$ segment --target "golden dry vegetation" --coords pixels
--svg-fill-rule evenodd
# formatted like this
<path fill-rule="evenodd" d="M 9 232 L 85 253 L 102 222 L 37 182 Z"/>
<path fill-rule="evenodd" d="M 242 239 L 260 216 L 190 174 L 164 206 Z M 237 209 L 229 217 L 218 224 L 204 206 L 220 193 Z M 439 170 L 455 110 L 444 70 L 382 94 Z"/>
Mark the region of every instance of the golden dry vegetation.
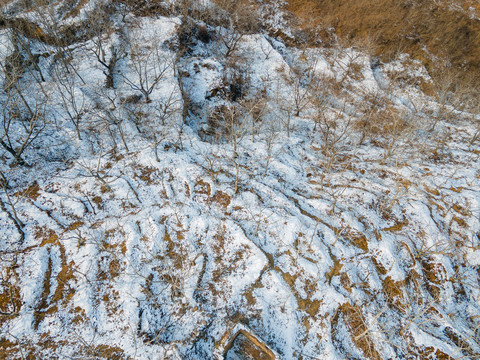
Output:
<path fill-rule="evenodd" d="M 480 5 L 475 1 L 440 2 L 436 1 L 386 0 L 379 1 L 359 0 L 288 0 L 287 9 L 296 15 L 302 28 L 324 36 L 324 42 L 329 42 L 325 34 L 332 34 L 318 30 L 333 28 L 340 42 L 348 44 L 356 43 L 369 47 L 371 52 L 383 60 L 390 60 L 400 53 L 409 53 L 412 57 L 422 60 L 431 73 L 437 71 L 438 64 L 451 66 L 462 74 L 459 78 L 465 81 L 475 81 L 480 75 Z"/>

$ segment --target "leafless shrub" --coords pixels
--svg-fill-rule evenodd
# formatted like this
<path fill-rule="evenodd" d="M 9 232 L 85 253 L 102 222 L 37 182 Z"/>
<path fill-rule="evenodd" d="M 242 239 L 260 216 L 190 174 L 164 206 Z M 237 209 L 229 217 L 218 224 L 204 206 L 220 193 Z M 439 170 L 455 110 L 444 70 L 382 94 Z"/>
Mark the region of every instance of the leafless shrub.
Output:
<path fill-rule="evenodd" d="M 9 55 L 6 56 L 4 64 L 0 70 L 4 71 L 5 79 L 4 87 L 7 91 L 12 87 L 16 86 L 16 82 L 22 78 L 24 74 L 30 74 L 40 86 L 45 80 L 44 76 L 38 64 L 42 55 L 37 53 L 36 54 L 32 53 L 31 44 L 31 40 L 22 36 L 17 30 L 11 30 L 9 38 L 10 45 L 9 47 L 11 51 Z"/>
<path fill-rule="evenodd" d="M 360 80 L 362 77 L 361 69 L 362 71 L 362 65 L 360 61 L 363 55 L 362 53 L 355 50 L 351 48 L 345 48 L 341 46 L 337 46 L 332 48 L 335 54 L 332 58 L 333 64 L 332 68 L 337 72 L 337 80 L 339 84 L 345 84 L 349 80 Z"/>
<path fill-rule="evenodd" d="M 121 13 L 124 20 L 128 13 L 133 13 L 134 15 L 146 17 L 147 16 L 168 16 L 171 14 L 171 10 L 167 3 L 161 0 L 136 0 L 115 0 L 111 2 L 116 6 L 117 11 Z"/>
<path fill-rule="evenodd" d="M 389 157 L 400 139 L 405 138 L 411 133 L 411 116 L 405 112 L 400 110 L 391 102 L 386 94 L 381 92 L 366 95 L 363 101 L 362 114 L 360 118 L 356 120 L 354 126 L 361 134 L 360 144 L 368 139 L 377 143 L 382 139 L 386 141 L 384 145 L 385 151 L 385 156 Z"/>
<path fill-rule="evenodd" d="M 189 53 L 195 44 L 196 38 L 197 25 L 195 21 L 189 17 L 184 16 L 180 25 L 177 29 L 177 34 L 179 45 L 179 51 L 182 55 L 186 53 Z"/>
<path fill-rule="evenodd" d="M 439 122 L 448 121 L 453 113 L 453 109 L 452 105 L 455 97 L 454 92 L 456 77 L 452 70 L 446 70 L 441 74 L 437 74 L 437 76 L 434 80 L 433 93 L 433 97 L 436 103 L 436 108 L 435 112 L 431 116 L 432 123 L 430 131 L 434 131 L 436 127 Z"/>
<path fill-rule="evenodd" d="M 226 22 L 225 13 L 216 6 L 209 6 L 200 1 L 188 0 L 179 1 L 179 8 L 178 12 L 182 15 L 182 21 L 177 30 L 180 52 L 183 53 L 189 52 L 198 40 L 199 41 L 206 44 L 213 40 L 216 36 L 212 27 L 225 26 Z"/>

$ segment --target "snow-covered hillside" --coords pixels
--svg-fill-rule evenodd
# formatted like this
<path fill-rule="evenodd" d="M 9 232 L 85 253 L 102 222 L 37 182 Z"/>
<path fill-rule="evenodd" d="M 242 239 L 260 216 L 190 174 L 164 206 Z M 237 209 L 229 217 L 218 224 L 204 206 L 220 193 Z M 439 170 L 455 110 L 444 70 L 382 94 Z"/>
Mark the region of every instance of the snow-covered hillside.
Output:
<path fill-rule="evenodd" d="M 422 63 L 403 54 L 386 64 L 357 47 L 306 46 L 279 2 L 230 7 L 207 1 L 106 2 L 92 1 L 49 3 L 25 10 L 23 2 L 6 2 L 0 20 L 0 123 L 0 359 L 474 359 L 480 357 L 480 119 L 474 105 L 434 82 Z"/>

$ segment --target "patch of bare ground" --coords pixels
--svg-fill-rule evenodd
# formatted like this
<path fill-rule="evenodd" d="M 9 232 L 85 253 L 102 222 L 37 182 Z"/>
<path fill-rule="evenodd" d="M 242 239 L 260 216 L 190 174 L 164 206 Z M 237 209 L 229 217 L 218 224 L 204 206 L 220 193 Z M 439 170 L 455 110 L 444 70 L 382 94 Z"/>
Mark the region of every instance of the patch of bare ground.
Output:
<path fill-rule="evenodd" d="M 365 322 L 361 307 L 347 303 L 345 303 L 339 307 L 331 322 L 332 326 L 332 337 L 335 338 L 335 334 L 337 330 L 340 319 L 345 323 L 350 333 L 350 337 L 357 348 L 361 350 L 366 358 L 376 360 L 381 360 L 382 358 L 380 354 L 376 349 L 374 339 L 372 339 L 369 333 L 369 329 Z"/>

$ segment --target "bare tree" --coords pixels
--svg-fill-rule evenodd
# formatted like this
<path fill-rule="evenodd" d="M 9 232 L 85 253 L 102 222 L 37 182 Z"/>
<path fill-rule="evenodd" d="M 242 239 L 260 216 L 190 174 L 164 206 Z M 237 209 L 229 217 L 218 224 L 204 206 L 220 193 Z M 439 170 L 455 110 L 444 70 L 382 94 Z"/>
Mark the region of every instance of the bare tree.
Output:
<path fill-rule="evenodd" d="M 21 89 L 19 84 L 15 83 L 14 88 L 6 92 L 5 96 L 0 99 L 1 112 L 0 117 L 1 128 L 0 131 L 0 145 L 14 158 L 15 162 L 21 165 L 27 165 L 23 157 L 24 153 L 41 133 L 45 127 L 46 123 L 45 118 L 45 109 L 47 101 L 38 96 L 32 101 L 28 102 L 22 93 L 27 89 Z"/>
<path fill-rule="evenodd" d="M 15 204 L 12 198 L 9 194 L 10 187 L 7 179 L 3 172 L 0 171 L 0 187 L 5 195 L 6 200 L 5 202 L 0 195 L 0 209 L 5 212 L 12 221 L 20 236 L 20 242 L 23 242 L 25 238 L 25 234 L 23 230 L 25 225 L 19 217 L 16 208 Z"/>
<path fill-rule="evenodd" d="M 236 52 L 244 35 L 233 30 L 229 30 L 225 29 L 219 36 L 220 43 L 224 45 L 226 50 L 225 53 L 225 57 L 227 58 Z"/>
<path fill-rule="evenodd" d="M 354 80 L 361 77 L 362 64 L 358 61 L 362 59 L 362 53 L 355 51 L 351 48 L 347 49 L 340 47 L 336 47 L 335 50 L 336 54 L 333 58 L 334 66 L 331 68 L 336 72 L 338 84 L 344 84 L 349 78 Z"/>
<path fill-rule="evenodd" d="M 114 143 L 116 143 L 115 134 L 112 130 L 112 127 L 117 130 L 121 140 L 128 153 L 129 149 L 123 128 L 123 124 L 125 120 L 125 113 L 124 109 L 121 105 L 121 97 L 116 89 L 101 89 L 95 94 L 99 97 L 96 100 L 96 109 L 105 129 L 108 131 Z"/>
<path fill-rule="evenodd" d="M 55 79 L 54 83 L 58 91 L 57 96 L 61 99 L 62 108 L 66 113 L 68 118 L 75 128 L 78 139 L 81 140 L 81 126 L 82 118 L 90 111 L 91 105 L 85 94 L 77 87 L 77 76 L 73 73 L 67 73 L 61 72 L 59 68 L 55 68 Z"/>
<path fill-rule="evenodd" d="M 91 42 L 93 46 L 91 46 L 86 49 L 93 54 L 96 58 L 99 64 L 103 66 L 105 77 L 106 75 L 105 84 L 105 88 L 113 88 L 115 84 L 114 83 L 114 78 L 115 68 L 119 60 L 126 56 L 125 49 L 121 46 L 117 47 L 111 46 L 110 49 L 110 58 L 111 59 L 107 60 L 107 53 L 106 44 L 109 34 L 107 31 L 103 32 L 100 28 L 98 32 Z"/>
<path fill-rule="evenodd" d="M 210 112 L 209 117 L 212 126 L 217 129 L 216 134 L 217 141 L 221 141 L 221 139 L 227 139 L 232 146 L 231 151 L 227 156 L 228 161 L 234 166 L 234 192 L 237 193 L 239 184 L 242 158 L 242 153 L 239 148 L 241 142 L 247 133 L 248 128 L 244 120 L 241 106 L 237 104 L 231 105 L 223 105 Z"/>
<path fill-rule="evenodd" d="M 267 97 L 264 92 L 259 92 L 251 97 L 244 99 L 240 102 L 242 106 L 245 111 L 246 117 L 250 123 L 250 127 L 249 131 L 251 136 L 251 141 L 255 143 L 255 135 L 260 132 L 263 124 L 263 120 L 266 115 L 269 111 L 267 107 L 268 101 Z"/>
<path fill-rule="evenodd" d="M 286 103 L 283 107 L 290 110 L 294 116 L 300 116 L 300 113 L 311 104 L 312 98 L 312 93 L 316 91 L 321 84 L 321 79 L 315 74 L 316 60 L 312 60 L 310 64 L 308 59 L 301 60 L 297 59 L 294 64 L 287 68 L 288 69 L 283 68 L 281 74 L 284 80 L 290 88 L 290 90 L 287 95 Z"/>
<path fill-rule="evenodd" d="M 317 108 L 317 113 L 315 117 L 315 128 L 317 128 L 321 135 L 323 141 L 322 152 L 326 160 L 322 166 L 323 170 L 321 185 L 323 191 L 324 180 L 325 176 L 331 171 L 340 153 L 343 142 L 345 141 L 351 128 L 351 119 L 345 114 L 344 109 L 339 110 L 335 109 L 327 109 L 322 105 Z"/>
<path fill-rule="evenodd" d="M 137 41 L 130 47 L 130 60 L 129 64 L 134 76 L 122 75 L 122 77 L 132 90 L 141 92 L 140 93 L 144 96 L 146 104 L 151 102 L 150 96 L 157 87 L 161 81 L 165 80 L 169 70 L 173 70 L 173 63 L 162 53 L 161 46 L 157 40 L 153 40 L 149 43 L 140 45 Z"/>
<path fill-rule="evenodd" d="M 268 171 L 269 166 L 273 156 L 273 147 L 278 136 L 279 132 L 279 126 L 276 120 L 275 122 L 276 116 L 267 122 L 265 132 L 266 157 L 265 162 L 265 166 L 263 174 L 264 178 Z"/>
<path fill-rule="evenodd" d="M 158 147 L 162 141 L 164 141 L 177 122 L 177 117 L 181 112 L 180 89 L 174 88 L 162 98 L 156 100 L 150 104 L 140 103 L 138 97 L 134 96 L 120 99 L 122 105 L 129 117 L 134 123 L 138 131 L 146 138 L 151 141 L 155 156 L 156 161 L 160 161 L 158 151 Z"/>

